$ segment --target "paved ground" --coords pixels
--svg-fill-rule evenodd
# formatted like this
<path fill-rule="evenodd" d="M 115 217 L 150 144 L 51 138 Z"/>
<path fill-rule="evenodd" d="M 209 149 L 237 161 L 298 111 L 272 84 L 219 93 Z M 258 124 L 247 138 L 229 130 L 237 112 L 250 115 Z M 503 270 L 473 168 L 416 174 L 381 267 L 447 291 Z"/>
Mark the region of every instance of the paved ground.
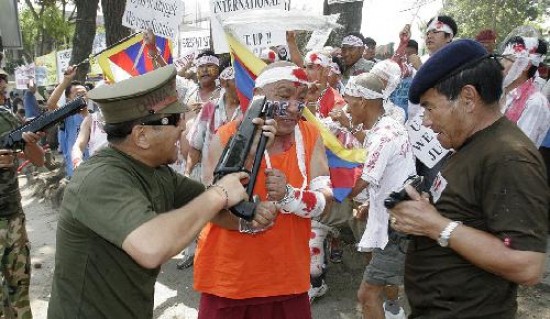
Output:
<path fill-rule="evenodd" d="M 49 296 L 54 264 L 55 244 L 55 231 L 57 223 L 57 213 L 46 203 L 36 200 L 30 196 L 31 192 L 25 185 L 25 179 L 21 177 L 24 209 L 26 213 L 28 222 L 27 227 L 32 246 L 31 250 L 33 267 L 31 286 L 31 304 L 35 318 L 40 319 L 46 318 L 46 313 Z M 327 276 L 327 282 L 330 287 L 329 292 L 323 297 L 317 300 L 312 306 L 313 318 L 318 319 L 355 319 L 360 318 L 355 310 L 356 290 L 361 280 L 363 269 L 362 256 L 347 245 L 345 251 L 343 264 L 331 264 Z M 154 319 L 197 319 L 198 294 L 192 289 L 192 268 L 180 271 L 176 267 L 177 259 L 173 259 L 162 267 L 162 271 L 156 285 Z M 518 318 L 550 318 L 550 268 L 545 275 L 544 283 L 535 287 L 520 289 L 518 300 L 520 305 L 520 310 Z M 269 284 L 268 278 L 265 284 Z"/>

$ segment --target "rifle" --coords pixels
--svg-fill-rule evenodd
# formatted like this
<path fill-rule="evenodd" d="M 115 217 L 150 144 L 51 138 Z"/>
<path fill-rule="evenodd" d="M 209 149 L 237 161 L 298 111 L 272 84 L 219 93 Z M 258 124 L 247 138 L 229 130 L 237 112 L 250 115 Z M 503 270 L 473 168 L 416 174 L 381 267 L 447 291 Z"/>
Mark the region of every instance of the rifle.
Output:
<path fill-rule="evenodd" d="M 254 158 L 252 169 L 249 173 L 245 167 L 245 163 L 253 144 L 258 127 L 251 121 L 255 118 L 262 118 L 269 119 L 273 117 L 274 105 L 266 100 L 265 96 L 257 96 L 252 101 L 236 133 L 230 140 L 224 149 L 219 161 L 214 171 L 214 182 L 229 174 L 237 172 L 248 172 L 250 176 L 246 189 L 250 201 L 243 201 L 229 209 L 235 215 L 248 221 L 253 219 L 258 200 L 253 194 L 255 183 L 267 142 L 267 137 L 262 134 L 260 137 Z"/>
<path fill-rule="evenodd" d="M 35 133 L 43 130 L 76 113 L 87 106 L 86 100 L 82 97 L 78 97 L 78 98 L 53 111 L 44 113 L 19 127 L 14 129 L 0 138 L 0 149 L 5 149 L 22 150 L 24 147 L 24 141 L 22 138 L 23 132 L 31 132 Z"/>

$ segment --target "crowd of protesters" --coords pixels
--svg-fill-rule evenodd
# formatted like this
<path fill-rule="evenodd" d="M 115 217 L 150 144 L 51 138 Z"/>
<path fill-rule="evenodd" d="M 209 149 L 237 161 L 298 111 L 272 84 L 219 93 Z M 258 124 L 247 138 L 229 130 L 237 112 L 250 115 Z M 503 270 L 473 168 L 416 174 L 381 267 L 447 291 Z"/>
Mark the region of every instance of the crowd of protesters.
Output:
<path fill-rule="evenodd" d="M 254 94 L 264 96 L 275 105 L 274 120 L 255 119 L 269 141 L 253 193 L 260 198 L 253 221 L 234 216 L 228 209 L 248 197 L 242 185 L 250 178 L 246 173 L 233 173 L 215 182 L 212 172 L 243 117 L 235 73 L 229 58 L 206 50 L 184 66 L 167 65 L 158 54 L 150 53 L 157 70 L 125 81 L 88 86 L 74 81 L 76 67 L 68 68 L 60 84 L 44 100 L 31 79 L 21 99 L 18 94 L 0 95 L 1 134 L 83 95 L 89 100 L 88 107 L 57 125 L 57 151 L 62 154 L 68 182 L 58 224 L 55 273 L 48 318 L 152 318 L 154 284 L 162 263 L 181 252 L 180 268 L 194 267 L 194 289 L 201 294 L 198 318 L 311 318 L 311 305 L 330 289 L 325 274 L 331 263 L 342 263 L 341 230 L 351 230 L 357 250 L 364 256 L 365 270 L 357 295 L 363 318 L 436 318 L 482 317 L 515 318 L 517 286 L 538 284 L 543 273 L 549 223 L 550 85 L 548 68 L 543 62 L 549 46 L 542 38 L 524 34 L 508 37 L 499 53 L 496 49 L 497 34 L 491 29 L 481 30 L 475 39 L 456 39 L 460 32 L 452 16 L 433 17 L 426 25 L 425 44 L 427 55 L 419 56 L 419 43 L 411 38 L 409 24 L 395 37 L 398 42 L 394 55 L 384 59 L 376 56 L 376 41 L 355 31 L 344 36 L 340 45 L 301 53 L 294 32 L 287 32 L 287 44 L 267 49 L 258 57 L 267 64 L 255 81 Z M 9 294 L 0 297 L 7 300 L 16 318 L 31 318 L 28 293 L 30 274 L 28 244 L 15 171 L 16 151 L 1 149 L 0 231 L 3 273 Z M 337 201 L 321 129 L 331 132 L 346 150 L 365 149 L 367 154 L 346 199 Z M 450 152 L 429 166 L 417 157 L 409 125 L 418 119 L 429 129 L 426 137 Z M 23 154 L 37 164 L 42 164 L 44 133 L 26 133 Z M 390 209 L 384 201 L 416 174 L 425 177 L 421 188 L 404 187 L 408 197 Z M 0 69 L 0 91 L 7 91 L 7 74 Z M 323 128 L 305 118 L 304 111 L 313 114 Z M 405 314 L 405 301 L 411 310 Z"/>

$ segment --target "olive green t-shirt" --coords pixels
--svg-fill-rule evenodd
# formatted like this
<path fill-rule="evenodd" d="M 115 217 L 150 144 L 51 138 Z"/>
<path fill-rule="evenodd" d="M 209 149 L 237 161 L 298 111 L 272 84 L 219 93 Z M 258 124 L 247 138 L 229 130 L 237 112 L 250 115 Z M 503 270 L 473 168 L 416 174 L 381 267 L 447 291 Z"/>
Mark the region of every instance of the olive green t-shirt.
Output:
<path fill-rule="evenodd" d="M 455 153 L 451 156 L 441 174 L 447 184 L 435 205 L 442 215 L 453 220 L 460 221 L 465 225 L 493 234 L 514 250 L 546 252 L 548 210 L 550 191 L 547 185 L 544 164 L 536 148 L 514 123 L 503 117 L 491 126 L 475 134 Z M 405 287 L 412 311 L 411 318 L 514 318 L 517 310 L 516 296 L 517 284 L 485 271 L 466 260 L 449 247 L 443 248 L 427 237 L 413 237 L 408 248 L 405 273 Z"/>
<path fill-rule="evenodd" d="M 159 214 L 183 206 L 204 191 L 204 186 L 178 174 L 168 167 L 151 168 L 112 148 L 104 148 L 78 168 L 67 187 L 61 208 L 57 231 L 55 268 L 52 291 L 47 317 L 53 319 L 96 318 L 153 318 L 154 285 L 160 269 L 144 269 L 120 248 L 124 240 L 132 231 Z"/>

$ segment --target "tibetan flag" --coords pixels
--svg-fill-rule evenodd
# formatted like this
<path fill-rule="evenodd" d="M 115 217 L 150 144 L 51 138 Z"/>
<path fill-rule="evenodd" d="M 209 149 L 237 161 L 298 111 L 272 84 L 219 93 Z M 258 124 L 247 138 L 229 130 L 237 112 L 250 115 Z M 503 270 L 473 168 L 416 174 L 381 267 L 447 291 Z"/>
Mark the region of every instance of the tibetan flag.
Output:
<path fill-rule="evenodd" d="M 229 45 L 232 62 L 235 74 L 235 84 L 240 103 L 241 109 L 245 111 L 253 97 L 255 82 L 256 78 L 266 65 L 261 59 L 253 54 L 250 50 L 231 35 L 226 32 L 226 39 Z"/>
<path fill-rule="evenodd" d="M 98 55 L 97 60 L 108 80 L 112 82 L 117 82 L 135 76 L 141 75 L 154 70 L 153 62 L 148 53 L 148 49 L 144 42 L 142 33 L 138 33 L 125 41 L 115 45 Z M 159 36 L 155 36 L 156 46 L 159 53 L 168 64 L 174 63 L 171 52 L 171 44 L 169 40 Z"/>
<path fill-rule="evenodd" d="M 336 201 L 341 202 L 349 195 L 357 180 L 360 176 L 362 172 L 362 167 L 366 159 L 367 153 L 366 149 L 346 149 L 334 135 L 305 107 L 303 114 L 307 121 L 315 125 L 319 130 L 325 146 L 327 155 L 330 173 L 330 177 L 333 188 L 333 194 Z"/>

